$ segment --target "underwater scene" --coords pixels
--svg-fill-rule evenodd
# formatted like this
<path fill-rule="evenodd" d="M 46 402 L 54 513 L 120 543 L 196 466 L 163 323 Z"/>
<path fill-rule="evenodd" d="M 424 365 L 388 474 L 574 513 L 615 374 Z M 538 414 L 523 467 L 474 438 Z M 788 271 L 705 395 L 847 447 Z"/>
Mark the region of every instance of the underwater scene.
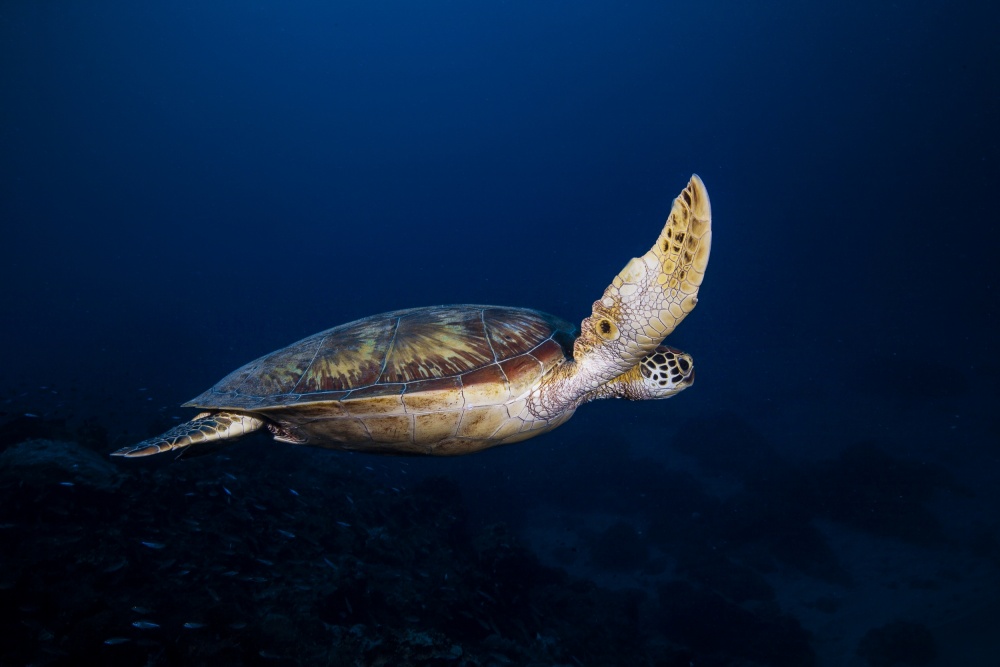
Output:
<path fill-rule="evenodd" d="M 1000 183 L 1000 10 L 986 3 L 566 2 L 40 2 L 11 0 L 0 6 L 0 667 L 126 666 L 993 667 L 1000 664 L 1000 240 L 996 199 Z"/>

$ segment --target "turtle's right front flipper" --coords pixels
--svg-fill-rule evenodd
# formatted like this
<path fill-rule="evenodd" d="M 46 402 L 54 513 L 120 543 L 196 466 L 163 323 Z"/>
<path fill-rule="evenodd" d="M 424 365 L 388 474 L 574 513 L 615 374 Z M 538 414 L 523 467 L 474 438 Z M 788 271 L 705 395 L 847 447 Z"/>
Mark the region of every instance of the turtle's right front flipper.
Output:
<path fill-rule="evenodd" d="M 574 344 L 574 359 L 581 367 L 581 379 L 592 389 L 630 370 L 651 354 L 696 305 L 699 289 L 705 274 L 710 252 L 712 232 L 711 206 L 705 186 L 697 175 L 692 175 L 687 187 L 676 197 L 670 214 L 655 244 L 641 257 L 632 259 L 613 280 L 600 300 L 594 302 L 592 314 L 581 323 L 581 332 Z"/>
<path fill-rule="evenodd" d="M 262 420 L 251 415 L 228 412 L 205 413 L 198 414 L 192 421 L 181 424 L 158 436 L 133 445 L 122 448 L 111 454 L 115 456 L 136 457 L 152 455 L 201 443 L 237 438 L 259 429 L 265 424 Z"/>

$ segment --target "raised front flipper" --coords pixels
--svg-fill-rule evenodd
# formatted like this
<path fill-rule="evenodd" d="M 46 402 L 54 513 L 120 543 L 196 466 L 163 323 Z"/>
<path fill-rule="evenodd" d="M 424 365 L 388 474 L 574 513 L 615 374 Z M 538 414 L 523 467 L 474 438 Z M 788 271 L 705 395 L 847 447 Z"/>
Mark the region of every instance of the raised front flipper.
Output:
<path fill-rule="evenodd" d="M 595 387 L 634 367 L 657 347 L 694 308 L 707 265 L 711 246 L 711 209 L 708 195 L 700 178 L 693 174 L 687 186 L 675 200 L 670 214 L 655 244 L 645 255 L 631 260 L 606 289 L 602 298 L 594 303 L 591 316 L 582 321 L 580 335 L 575 342 L 574 357 L 580 368 L 581 377 Z"/>
<path fill-rule="evenodd" d="M 687 186 L 675 200 L 670 214 L 653 247 L 642 256 L 631 260 L 606 289 L 601 299 L 593 303 L 591 315 L 582 321 L 580 334 L 574 343 L 573 362 L 554 369 L 532 393 L 527 408 L 537 419 L 550 419 L 591 399 L 614 396 L 639 399 L 668 397 L 690 385 L 694 375 L 690 356 L 669 348 L 658 348 L 665 337 L 694 309 L 707 266 L 711 243 L 711 207 L 705 187 L 697 175 L 693 175 Z M 677 381 L 673 382 L 673 373 L 654 377 L 644 362 L 653 359 L 653 366 L 662 366 L 655 354 L 662 353 L 664 363 L 669 364 L 663 350 L 669 350 L 680 370 Z"/>
<path fill-rule="evenodd" d="M 262 420 L 251 415 L 228 412 L 220 412 L 212 413 L 206 412 L 198 415 L 191 421 L 179 425 L 158 436 L 133 445 L 122 448 L 111 454 L 115 456 L 136 457 L 152 455 L 201 443 L 211 442 L 241 437 L 259 429 L 265 424 Z"/>

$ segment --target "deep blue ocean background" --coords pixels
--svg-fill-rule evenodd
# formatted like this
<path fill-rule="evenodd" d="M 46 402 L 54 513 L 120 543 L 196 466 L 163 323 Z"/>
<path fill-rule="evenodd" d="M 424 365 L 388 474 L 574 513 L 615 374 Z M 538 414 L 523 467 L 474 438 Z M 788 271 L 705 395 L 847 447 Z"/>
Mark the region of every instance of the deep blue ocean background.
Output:
<path fill-rule="evenodd" d="M 0 6 L 0 524 L 0 665 L 154 665 L 223 664 L 328 665 L 989 666 L 1000 664 L 1000 357 L 998 347 L 1000 12 L 988 3 L 566 2 L 11 2 Z M 692 172 L 703 177 L 713 205 L 714 248 L 698 308 L 667 341 L 695 356 L 697 384 L 668 402 L 598 401 L 542 438 L 457 459 L 390 459 L 273 443 L 265 434 L 205 457 L 121 460 L 106 455 L 194 415 L 179 406 L 243 363 L 315 332 L 373 313 L 412 306 L 477 302 L 532 307 L 578 323 L 627 260 L 646 251 Z"/>

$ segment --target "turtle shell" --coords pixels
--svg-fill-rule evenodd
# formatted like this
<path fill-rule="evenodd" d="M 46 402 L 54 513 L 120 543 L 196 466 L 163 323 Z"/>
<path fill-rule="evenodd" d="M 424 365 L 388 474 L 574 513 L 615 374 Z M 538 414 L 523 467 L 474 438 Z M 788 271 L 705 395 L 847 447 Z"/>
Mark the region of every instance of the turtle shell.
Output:
<path fill-rule="evenodd" d="M 265 412 L 271 411 L 312 413 L 377 414 L 441 411 L 505 403 L 531 389 L 547 371 L 571 356 L 577 328 L 563 320 L 535 310 L 481 305 L 454 305 L 401 310 L 368 317 L 321 332 L 251 362 L 234 371 L 209 390 L 184 405 L 192 407 Z"/>

